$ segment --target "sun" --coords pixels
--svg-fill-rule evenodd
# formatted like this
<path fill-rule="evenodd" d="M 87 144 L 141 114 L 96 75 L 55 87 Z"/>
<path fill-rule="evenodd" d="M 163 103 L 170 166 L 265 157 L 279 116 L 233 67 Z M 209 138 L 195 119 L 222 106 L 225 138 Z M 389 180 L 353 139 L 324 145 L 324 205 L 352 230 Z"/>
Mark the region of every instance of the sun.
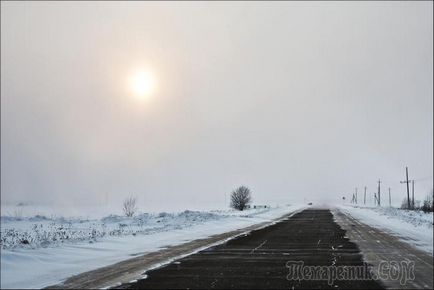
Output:
<path fill-rule="evenodd" d="M 155 78 L 153 74 L 150 70 L 146 70 L 142 69 L 137 71 L 130 76 L 129 81 L 129 86 L 130 90 L 134 96 L 140 99 L 142 99 L 146 98 L 150 96 L 154 93 L 155 87 Z"/>

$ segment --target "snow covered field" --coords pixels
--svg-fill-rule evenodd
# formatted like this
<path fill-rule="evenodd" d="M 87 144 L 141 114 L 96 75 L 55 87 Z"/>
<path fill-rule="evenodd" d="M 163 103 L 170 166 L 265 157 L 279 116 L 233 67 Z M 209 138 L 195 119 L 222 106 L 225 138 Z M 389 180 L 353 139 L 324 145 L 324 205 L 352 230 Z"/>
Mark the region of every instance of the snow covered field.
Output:
<path fill-rule="evenodd" d="M 383 230 L 420 249 L 433 254 L 433 213 L 424 213 L 420 211 L 412 211 L 386 207 L 367 207 L 344 205 L 339 206 L 339 208 L 346 213 L 366 224 Z"/>
<path fill-rule="evenodd" d="M 285 214 L 303 208 L 302 204 L 264 209 L 252 209 L 241 212 L 229 210 L 197 211 L 186 211 L 174 213 L 143 213 L 131 218 L 115 215 L 111 215 L 96 219 L 77 217 L 67 217 L 38 215 L 34 216 L 27 216 L 20 213 L 1 217 L 1 288 L 39 288 L 57 283 L 72 275 L 115 263 L 133 256 L 157 250 L 166 246 L 180 244 L 188 241 L 226 232 L 277 218 Z"/>
<path fill-rule="evenodd" d="M 19 248 L 36 249 L 42 247 L 51 247 L 60 246 L 66 243 L 72 243 L 82 241 L 90 243 L 97 242 L 100 238 L 109 237 L 115 237 L 133 235 L 148 235 L 166 231 L 170 231 L 190 227 L 205 222 L 218 220 L 228 217 L 224 214 L 220 214 L 208 212 L 189 211 L 187 210 L 180 213 L 167 213 L 165 212 L 154 214 L 143 213 L 131 218 L 115 215 L 111 215 L 97 220 L 77 218 L 50 218 L 38 215 L 38 216 L 22 218 L 10 217 L 1 217 L 2 224 L 0 244 L 3 249 L 14 249 Z"/>

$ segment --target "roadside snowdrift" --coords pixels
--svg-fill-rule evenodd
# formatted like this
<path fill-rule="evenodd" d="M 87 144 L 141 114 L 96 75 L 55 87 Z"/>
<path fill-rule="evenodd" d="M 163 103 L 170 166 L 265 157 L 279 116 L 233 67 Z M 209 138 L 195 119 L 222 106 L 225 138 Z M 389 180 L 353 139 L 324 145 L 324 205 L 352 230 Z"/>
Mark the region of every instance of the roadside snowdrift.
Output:
<path fill-rule="evenodd" d="M 348 206 L 343 205 L 338 207 L 346 213 L 366 224 L 380 229 L 393 235 L 398 237 L 403 241 L 408 243 L 420 249 L 433 254 L 433 213 L 424 213 L 420 211 L 412 211 L 386 207 L 363 207 L 346 205 Z"/>
<path fill-rule="evenodd" d="M 82 241 L 86 241 L 90 243 L 96 242 L 100 239 L 106 237 L 110 237 L 134 235 L 149 235 L 161 232 L 187 228 L 204 222 L 223 219 L 229 217 L 226 215 L 209 212 L 189 211 L 187 210 L 180 213 L 168 213 L 164 212 L 156 214 L 152 214 L 144 213 L 131 218 L 115 215 L 110 215 L 98 220 L 92 220 L 77 218 L 51 218 L 39 215 L 34 217 L 17 218 L 6 216 L 1 218 L 2 224 L 0 245 L 2 249 L 29 248 L 35 249 L 40 247 L 59 246 L 65 243 L 70 243 Z"/>

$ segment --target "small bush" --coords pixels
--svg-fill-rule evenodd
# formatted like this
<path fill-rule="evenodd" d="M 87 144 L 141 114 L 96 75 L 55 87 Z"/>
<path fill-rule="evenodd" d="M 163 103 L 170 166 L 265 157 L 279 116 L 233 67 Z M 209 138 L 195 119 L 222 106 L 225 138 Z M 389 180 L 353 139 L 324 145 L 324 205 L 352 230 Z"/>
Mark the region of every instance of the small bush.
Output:
<path fill-rule="evenodd" d="M 136 202 L 136 198 L 130 196 L 126 199 L 124 200 L 123 205 L 123 210 L 124 214 L 128 217 L 132 217 L 135 213 L 137 211 Z"/>
<path fill-rule="evenodd" d="M 433 200 L 434 202 L 433 192 L 432 192 L 426 196 L 421 207 L 421 209 L 425 212 L 433 212 L 434 207 Z"/>

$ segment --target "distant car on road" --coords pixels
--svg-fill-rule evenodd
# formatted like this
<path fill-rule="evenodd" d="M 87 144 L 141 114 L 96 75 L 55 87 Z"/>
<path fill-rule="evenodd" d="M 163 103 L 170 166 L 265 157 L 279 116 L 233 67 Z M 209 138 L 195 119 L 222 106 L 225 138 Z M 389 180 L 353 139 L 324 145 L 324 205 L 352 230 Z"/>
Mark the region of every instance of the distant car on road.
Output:
<path fill-rule="evenodd" d="M 268 208 L 271 206 L 265 205 L 253 205 L 254 210 L 255 209 L 264 208 Z"/>
<path fill-rule="evenodd" d="M 312 205 L 312 202 L 309 202 L 308 205 Z"/>

